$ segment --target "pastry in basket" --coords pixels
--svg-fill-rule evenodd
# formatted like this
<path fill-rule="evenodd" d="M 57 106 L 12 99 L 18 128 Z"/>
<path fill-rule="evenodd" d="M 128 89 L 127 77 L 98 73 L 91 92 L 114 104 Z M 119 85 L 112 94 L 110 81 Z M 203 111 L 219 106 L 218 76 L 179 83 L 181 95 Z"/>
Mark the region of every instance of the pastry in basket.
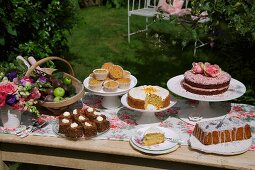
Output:
<path fill-rule="evenodd" d="M 160 128 L 155 127 L 152 127 L 148 128 L 145 132 L 142 140 L 142 144 L 145 146 L 149 146 L 159 144 L 164 142 L 165 141 L 165 137 L 164 132 L 159 129 Z"/>
<path fill-rule="evenodd" d="M 72 122 L 73 122 L 72 119 L 64 118 L 60 118 L 59 121 L 59 131 L 57 132 L 64 134 L 67 132 L 68 126 L 69 128 Z"/>
<path fill-rule="evenodd" d="M 83 128 L 82 126 L 75 122 L 74 123 L 70 123 L 72 124 L 67 128 L 65 135 L 67 137 L 75 139 L 81 138 L 83 135 Z"/>
<path fill-rule="evenodd" d="M 83 125 L 84 133 L 84 137 L 87 138 L 93 137 L 97 135 L 97 127 L 95 123 L 96 122 L 90 121 L 86 121 L 81 125 Z"/>
<path fill-rule="evenodd" d="M 103 132 L 107 130 L 107 128 L 108 130 L 110 126 L 110 122 L 101 116 L 97 116 L 97 118 L 93 121 L 96 123 L 97 127 L 97 131 L 99 132 Z"/>
<path fill-rule="evenodd" d="M 237 141 L 249 139 L 251 138 L 251 130 L 249 125 L 244 123 L 239 119 L 234 117 L 231 117 L 227 118 L 215 120 L 212 120 L 200 122 L 196 124 L 194 129 L 193 134 L 201 143 L 205 145 L 209 145 L 221 143 Z"/>

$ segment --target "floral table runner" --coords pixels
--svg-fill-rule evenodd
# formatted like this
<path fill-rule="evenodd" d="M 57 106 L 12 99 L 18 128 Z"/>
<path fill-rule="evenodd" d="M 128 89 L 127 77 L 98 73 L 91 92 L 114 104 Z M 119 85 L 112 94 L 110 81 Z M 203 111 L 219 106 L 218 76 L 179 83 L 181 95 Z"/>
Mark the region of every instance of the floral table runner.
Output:
<path fill-rule="evenodd" d="M 80 107 L 85 107 L 89 106 L 94 107 L 100 109 L 107 117 L 110 122 L 110 130 L 92 139 L 95 140 L 99 139 L 112 140 L 118 140 L 129 141 L 130 137 L 134 134 L 136 130 L 142 127 L 147 126 L 156 125 L 172 129 L 179 135 L 183 145 L 187 145 L 190 134 L 193 133 L 194 125 L 185 122 L 178 117 L 178 111 L 182 108 L 191 108 L 198 104 L 198 102 L 192 100 L 178 99 L 177 104 L 167 110 L 163 112 L 156 113 L 157 118 L 161 119 L 161 123 L 149 124 L 138 124 L 137 121 L 140 117 L 142 113 L 136 111 L 130 110 L 124 107 L 121 107 L 117 109 L 108 110 L 103 108 L 101 105 L 102 97 L 90 94 L 86 94 L 82 100 L 78 103 L 69 108 L 70 111 L 75 108 Z M 252 130 L 252 145 L 250 149 L 255 151 L 255 107 L 250 105 L 242 104 L 237 104 L 220 102 L 223 104 L 230 105 L 230 111 L 228 112 L 229 116 L 234 116 L 239 118 L 250 125 Z M 30 134 L 30 135 L 51 136 L 60 137 L 54 130 L 54 126 L 57 118 L 54 116 L 50 116 L 46 114 L 42 114 L 42 118 L 50 122 L 46 127 L 45 127 Z M 21 128 L 23 128 L 30 123 L 34 116 L 30 113 L 24 113 L 22 116 Z M 0 122 L 0 133 L 6 133 L 15 134 L 15 129 L 4 129 L 1 125 L 1 120 Z"/>

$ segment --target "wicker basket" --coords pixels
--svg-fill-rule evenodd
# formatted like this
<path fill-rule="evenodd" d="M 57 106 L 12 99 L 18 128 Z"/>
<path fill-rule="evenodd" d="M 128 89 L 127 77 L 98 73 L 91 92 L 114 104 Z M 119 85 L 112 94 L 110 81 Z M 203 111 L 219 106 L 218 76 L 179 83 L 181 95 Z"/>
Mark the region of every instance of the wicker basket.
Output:
<path fill-rule="evenodd" d="M 84 87 L 80 81 L 74 77 L 74 72 L 71 65 L 70 66 L 69 62 L 61 58 L 57 57 L 48 57 L 38 61 L 29 68 L 25 75 L 29 77 L 34 70 L 38 68 L 38 66 L 50 60 L 59 60 L 64 62 L 69 68 L 69 74 L 65 73 L 64 72 L 64 76 L 68 77 L 72 79 L 72 85 L 75 87 L 76 91 L 76 95 L 58 102 L 39 102 L 38 105 L 46 108 L 54 114 L 57 115 L 61 114 L 64 110 L 65 110 L 72 104 L 73 104 L 82 98 L 84 94 Z M 48 74 L 52 74 L 52 72 L 56 69 L 46 68 L 41 68 L 40 70 Z"/>

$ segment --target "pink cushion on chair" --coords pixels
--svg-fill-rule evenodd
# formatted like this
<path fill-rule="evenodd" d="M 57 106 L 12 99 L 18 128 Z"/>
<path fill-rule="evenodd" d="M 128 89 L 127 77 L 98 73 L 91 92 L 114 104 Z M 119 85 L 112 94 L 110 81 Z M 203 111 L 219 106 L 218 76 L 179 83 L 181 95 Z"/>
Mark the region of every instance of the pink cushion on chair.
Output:
<path fill-rule="evenodd" d="M 188 14 L 190 14 L 190 9 L 182 9 L 184 2 L 184 0 L 175 0 L 173 1 L 173 5 L 168 4 L 166 1 L 167 0 L 160 0 L 158 4 L 158 10 L 160 10 L 171 15 L 175 15 L 182 16 Z"/>

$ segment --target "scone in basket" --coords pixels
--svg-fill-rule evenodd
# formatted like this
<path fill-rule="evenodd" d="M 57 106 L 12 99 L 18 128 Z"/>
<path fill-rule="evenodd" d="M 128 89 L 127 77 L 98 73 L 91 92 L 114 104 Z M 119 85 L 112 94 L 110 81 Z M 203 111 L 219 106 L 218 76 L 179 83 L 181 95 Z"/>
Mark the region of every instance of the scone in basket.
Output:
<path fill-rule="evenodd" d="M 59 60 L 65 63 L 69 68 L 69 73 L 64 73 L 64 76 L 69 78 L 72 79 L 72 85 L 75 87 L 76 95 L 73 96 L 57 102 L 47 102 L 41 101 L 43 102 L 38 102 L 38 105 L 46 108 L 54 114 L 57 115 L 61 114 L 61 113 L 71 105 L 73 104 L 82 98 L 84 94 L 84 87 L 80 81 L 76 78 L 74 76 L 74 72 L 72 67 L 69 62 L 59 57 L 47 57 L 38 61 L 29 68 L 25 76 L 27 76 L 29 77 L 34 70 L 37 69 L 38 66 L 50 60 Z M 48 68 L 43 68 L 42 71 L 48 74 L 52 74 L 52 72 L 56 69 Z"/>

